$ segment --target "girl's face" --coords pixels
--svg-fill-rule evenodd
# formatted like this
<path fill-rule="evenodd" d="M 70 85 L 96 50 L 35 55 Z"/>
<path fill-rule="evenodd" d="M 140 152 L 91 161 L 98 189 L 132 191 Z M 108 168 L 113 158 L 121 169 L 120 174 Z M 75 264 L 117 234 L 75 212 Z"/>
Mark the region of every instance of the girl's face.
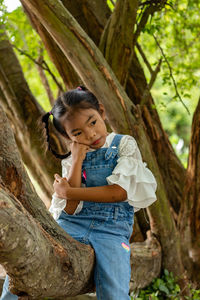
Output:
<path fill-rule="evenodd" d="M 81 109 L 76 112 L 74 112 L 72 116 L 66 120 L 65 120 L 63 125 L 70 140 L 89 146 L 90 148 L 97 149 L 103 146 L 105 142 L 107 134 L 107 130 L 104 122 L 105 118 L 105 111 L 104 106 L 100 103 L 100 112 L 92 108 L 86 109 Z"/>

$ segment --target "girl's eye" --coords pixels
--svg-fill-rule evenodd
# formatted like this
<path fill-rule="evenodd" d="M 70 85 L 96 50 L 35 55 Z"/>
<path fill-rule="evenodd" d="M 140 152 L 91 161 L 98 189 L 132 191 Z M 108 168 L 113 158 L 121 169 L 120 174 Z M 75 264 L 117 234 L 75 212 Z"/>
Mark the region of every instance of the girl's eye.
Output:
<path fill-rule="evenodd" d="M 96 124 L 96 120 L 94 121 L 92 121 L 91 124 L 94 125 Z"/>
<path fill-rule="evenodd" d="M 79 133 L 74 134 L 74 136 L 77 136 L 81 134 L 81 132 L 77 132 Z"/>

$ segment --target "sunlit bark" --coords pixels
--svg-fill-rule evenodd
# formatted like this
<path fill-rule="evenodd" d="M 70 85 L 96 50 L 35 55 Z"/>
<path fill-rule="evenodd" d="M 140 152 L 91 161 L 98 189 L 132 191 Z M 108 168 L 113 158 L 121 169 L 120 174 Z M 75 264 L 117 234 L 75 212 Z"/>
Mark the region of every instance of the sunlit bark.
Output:
<path fill-rule="evenodd" d="M 167 268 L 174 271 L 176 275 L 184 273 L 180 257 L 180 243 L 178 235 L 172 215 L 168 207 L 168 203 L 162 178 L 159 171 L 156 160 L 155 155 L 152 151 L 149 140 L 144 127 L 139 108 L 136 108 L 129 99 L 110 68 L 99 50 L 60 2 L 55 3 L 45 0 L 42 5 L 35 0 L 23 0 L 22 3 L 26 3 L 27 7 L 37 15 L 40 21 L 59 46 L 74 68 L 88 88 L 95 93 L 105 106 L 111 127 L 116 131 L 130 134 L 135 136 L 143 155 L 144 160 L 148 161 L 148 165 L 155 175 L 158 182 L 158 196 L 159 200 L 156 204 L 151 206 L 149 210 L 150 214 L 151 228 L 161 241 L 163 253 L 163 265 Z M 167 242 L 167 236 L 170 242 Z"/>
<path fill-rule="evenodd" d="M 60 171 L 60 163 L 49 153 L 46 155 L 41 143 L 42 137 L 42 130 L 37 126 L 37 122 L 41 117 L 44 111 L 35 99 L 31 92 L 25 79 L 20 65 L 10 43 L 9 42 L 5 33 L 1 32 L 0 47 L 0 59 L 1 63 L 0 68 L 0 87 L 1 91 L 0 96 L 1 102 L 6 113 L 12 124 L 18 146 L 20 149 L 24 162 L 28 167 L 36 181 L 39 183 L 45 195 L 50 198 L 53 191 L 52 186 L 53 178 L 53 174 Z M 55 144 L 60 150 L 62 149 L 58 137 L 52 135 L 52 144 Z"/>
<path fill-rule="evenodd" d="M 92 276 L 92 272 L 94 261 L 94 252 L 91 247 L 81 244 L 74 240 L 69 236 L 59 227 L 45 207 L 43 203 L 38 197 L 23 166 L 12 132 L 7 119 L 0 106 L 0 209 L 0 262 L 4 267 L 11 278 L 11 285 L 13 293 L 21 295 L 29 295 L 30 299 L 48 296 L 58 297 L 64 295 L 73 295 L 80 294 L 93 286 Z M 64 278 L 64 282 L 59 279 Z M 41 288 L 37 288 L 39 283 Z"/>

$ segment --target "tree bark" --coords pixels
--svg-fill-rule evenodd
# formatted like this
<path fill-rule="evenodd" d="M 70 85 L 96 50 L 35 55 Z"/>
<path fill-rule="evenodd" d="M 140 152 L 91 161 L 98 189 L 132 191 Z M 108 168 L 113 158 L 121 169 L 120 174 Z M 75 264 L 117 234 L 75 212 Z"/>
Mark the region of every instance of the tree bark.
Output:
<path fill-rule="evenodd" d="M 182 253 L 184 258 L 184 263 L 189 272 L 191 277 L 193 281 L 197 283 L 198 289 L 200 286 L 200 235 L 199 237 L 200 229 L 200 99 L 197 106 L 193 116 L 192 129 L 192 133 L 191 138 L 187 172 L 186 183 L 184 189 L 184 196 L 182 204 L 181 211 L 179 218 L 179 223 L 182 240 Z"/>
<path fill-rule="evenodd" d="M 98 46 L 100 37 L 107 20 L 110 15 L 110 11 L 105 1 L 104 0 L 94 1 L 86 0 L 82 1 L 78 0 L 74 0 L 73 3 L 69 0 L 62 0 L 63 5 L 69 10 L 78 21 L 82 27 L 89 35 Z M 64 82 L 67 89 L 72 89 L 82 84 L 82 82 L 79 76 L 71 65 L 70 61 L 66 57 L 52 38 L 48 32 L 38 19 L 37 15 L 34 14 L 26 5 L 26 3 L 22 2 L 23 7 L 33 26 L 36 30 L 40 36 L 51 59 L 55 65 Z"/>
<path fill-rule="evenodd" d="M 179 234 L 174 223 L 176 223 L 183 195 L 183 187 L 187 185 L 191 177 L 185 182 L 186 175 L 183 167 L 174 152 L 162 127 L 156 110 L 151 107 L 153 100 L 149 92 L 149 97 L 145 98 L 145 104 L 143 101 L 143 92 L 146 88 L 147 84 L 142 69 L 138 62 L 137 58 L 134 53 L 129 77 L 127 83 L 126 90 L 133 103 L 142 103 L 141 110 L 133 105 L 121 89 L 109 68 L 104 64 L 96 49 L 78 28 L 76 28 L 73 22 L 67 22 L 63 14 L 59 21 L 71 29 L 67 31 L 68 37 L 65 35 L 58 36 L 56 30 L 61 30 L 55 25 L 56 21 L 53 17 L 55 23 L 50 21 L 52 17 L 48 17 L 51 25 L 56 27 L 52 29 L 45 24 L 46 32 L 51 35 L 51 40 L 55 39 L 62 50 L 60 53 L 64 53 L 72 63 L 73 67 L 88 87 L 96 93 L 97 97 L 103 92 L 103 98 L 100 98 L 105 105 L 108 111 L 113 112 L 113 104 L 120 100 L 124 110 L 120 110 L 119 115 L 115 109 L 113 118 L 109 115 L 109 120 L 113 127 L 116 131 L 130 134 L 136 137 L 144 158 L 149 164 L 150 168 L 156 176 L 159 189 L 158 194 L 159 204 L 153 205 L 149 210 L 149 214 L 151 222 L 151 228 L 158 237 L 161 242 L 164 256 L 163 267 L 168 267 L 169 270 L 175 270 L 175 274 L 180 275 L 182 272 L 180 253 L 180 245 Z M 85 55 L 84 62 L 91 58 L 85 69 L 86 73 L 84 76 L 83 59 L 79 65 L 73 53 L 79 53 L 80 49 L 85 51 L 83 57 L 88 51 L 89 56 Z M 75 51 L 71 48 L 68 52 L 62 40 L 69 44 L 74 42 L 74 36 L 81 42 L 75 44 Z M 116 124 L 113 119 L 119 120 L 123 114 L 123 123 L 127 125 L 121 129 L 121 124 Z M 37 14 L 37 10 L 35 7 L 35 15 L 39 16 L 40 22 L 46 13 Z M 106 104 L 105 96 L 112 99 L 110 105 Z M 173 208 L 171 215 L 168 205 L 168 198 Z M 54 7 L 51 1 L 49 1 L 50 12 L 52 12 Z M 99 80 L 92 81 L 95 76 L 99 76 Z M 31 11 L 31 4 L 27 4 L 28 10 Z M 190 205 L 186 205 L 189 216 Z M 56 13 L 59 20 L 59 9 Z M 107 81 L 105 84 L 101 74 Z M 178 261 L 176 269 L 176 256 Z M 162 181 L 165 180 L 165 188 Z M 187 228 L 190 228 L 190 221 Z M 27 0 L 22 2 L 32 2 Z M 191 193 L 191 198 L 194 194 L 195 193 Z M 100 85 L 101 89 L 97 89 Z M 150 136 L 150 140 L 146 137 Z M 184 258 L 188 256 L 188 252 Z M 144 128 L 143 119 L 145 123 Z M 177 269 L 181 266 L 180 270 Z"/>
<path fill-rule="evenodd" d="M 182 198 L 182 194 L 185 178 L 185 171 L 174 151 L 167 136 L 164 131 L 157 112 L 153 107 L 155 105 L 148 88 L 144 73 L 139 62 L 134 49 L 135 42 L 133 40 L 145 26 L 146 22 L 142 22 L 137 29 L 135 33 L 133 33 L 136 20 L 136 16 L 138 4 L 137 0 L 133 1 L 117 1 L 114 12 L 109 19 L 101 38 L 100 49 L 120 82 L 124 87 L 129 97 L 134 104 L 140 104 L 142 112 L 142 117 L 145 123 L 157 161 L 160 167 L 160 172 L 165 180 L 166 191 L 172 207 L 174 217 L 177 223 L 177 216 L 180 209 L 180 205 Z M 144 13 L 143 17 L 147 16 L 150 11 L 152 13 L 156 11 L 158 7 L 154 6 Z M 144 92 L 147 88 L 148 92 L 148 96 L 144 103 Z M 163 1 L 159 4 L 163 6 Z"/>
<path fill-rule="evenodd" d="M 1 206 L 0 212 L 1 226 L 1 232 L 0 237 L 1 241 L 0 248 L 1 254 L 0 261 L 6 268 L 7 272 L 12 278 L 10 284 L 11 292 L 20 296 L 28 295 L 30 299 L 43 299 L 43 297 L 52 297 L 57 299 L 62 296 L 75 295 L 80 294 L 84 291 L 86 291 L 90 281 L 92 282 L 92 270 L 94 263 L 94 256 L 91 247 L 78 243 L 66 234 L 63 234 L 66 240 L 63 245 L 57 242 L 43 230 L 41 226 L 27 213 L 21 204 L 12 196 L 2 189 L 0 192 Z"/>
<path fill-rule="evenodd" d="M 49 84 L 48 80 L 44 71 L 42 67 L 41 68 L 41 64 L 43 60 L 43 55 L 40 54 L 37 60 L 37 61 L 39 64 L 35 66 L 37 67 L 40 78 L 46 92 L 50 103 L 52 107 L 54 104 L 54 97 Z"/>
<path fill-rule="evenodd" d="M 113 130 L 129 134 L 135 136 L 145 161 L 148 161 L 149 167 L 155 175 L 158 183 L 158 194 L 159 202 L 153 205 L 149 209 L 150 215 L 151 227 L 161 242 L 163 251 L 163 266 L 168 269 L 174 272 L 177 276 L 183 274 L 183 268 L 180 256 L 180 242 L 177 230 L 175 226 L 173 218 L 168 208 L 168 200 L 166 196 L 165 189 L 154 154 L 151 149 L 149 140 L 144 128 L 139 109 L 132 104 L 99 50 L 60 2 L 44 1 L 40 6 L 37 0 L 23 0 L 22 3 L 26 3 L 27 7 L 35 14 L 46 29 L 59 46 L 83 81 L 87 86 L 102 102 L 105 106 L 110 124 Z M 169 237 L 170 244 L 167 239 Z"/>
<path fill-rule="evenodd" d="M 156 158 L 160 167 L 160 171 L 165 181 L 166 192 L 171 205 L 171 209 L 176 222 L 177 222 L 185 179 L 185 170 L 177 157 L 161 124 L 157 111 L 153 107 L 155 105 L 149 91 L 145 103 L 143 103 L 143 93 L 147 88 L 147 84 L 143 70 L 137 58 L 134 49 L 127 80 L 126 91 L 129 97 L 134 104 L 138 104 L 142 103 L 141 108 L 143 112 L 142 116 L 146 126 L 147 131 L 151 141 L 153 149 L 156 154 Z M 110 22 L 109 18 L 111 13 L 103 0 L 96 2 L 86 0 L 82 1 L 78 0 L 74 1 L 72 6 L 70 0 L 62 1 L 63 5 L 69 10 L 85 30 L 92 40 L 98 45 L 100 40 L 102 29 L 103 27 L 110 28 L 110 26 L 106 26 L 106 21 Z M 30 9 L 26 8 L 27 13 L 32 20 L 33 25 L 40 35 L 54 63 L 67 87 L 68 88 L 73 88 L 81 84 L 81 79 L 75 75 L 75 71 L 73 68 L 69 69 L 68 66 L 70 63 L 44 27 Z M 121 51 L 115 53 L 115 63 L 117 60 L 117 56 L 121 62 L 119 53 L 125 53 L 125 48 L 127 43 L 131 48 L 131 38 L 126 35 L 125 43 L 123 40 L 124 36 L 121 40 L 121 46 L 118 41 L 118 45 Z M 116 70 L 117 66 L 128 71 L 126 66 L 122 64 L 113 65 L 109 58 L 112 58 L 112 49 L 115 43 L 115 39 L 112 38 L 113 43 L 109 42 L 109 47 L 111 54 L 107 51 L 109 65 Z M 119 20 L 118 24 L 122 24 L 121 17 L 125 23 L 129 19 L 123 14 L 115 14 L 114 21 L 118 16 Z M 104 52 L 106 38 L 102 37 L 104 47 L 102 46 Z M 105 29 L 103 35 L 108 36 L 108 30 Z M 99 26 L 93 21 L 98 18 Z M 95 15 L 88 18 L 85 17 L 91 14 L 91 13 Z M 131 37 L 133 38 L 133 33 L 128 29 Z M 142 31 L 141 25 L 137 34 Z M 126 24 L 121 28 L 127 29 Z M 152 11 L 156 11 L 157 7 L 154 7 Z M 95 28 L 95 31 L 89 30 L 91 28 Z M 134 17 L 131 24 L 134 25 Z M 133 14 L 134 12 L 134 7 L 132 6 Z M 148 12 L 144 13 L 146 17 Z M 25 7 L 26 3 L 22 3 Z M 145 22 L 143 22 L 143 26 L 145 26 Z M 162 0 L 160 5 L 163 5 Z M 74 80 L 72 79 L 76 76 Z"/>
<path fill-rule="evenodd" d="M 20 150 L 24 162 L 28 167 L 33 177 L 39 184 L 48 199 L 51 197 L 53 191 L 52 187 L 53 179 L 53 174 L 61 171 L 60 161 L 57 159 L 50 153 L 45 154 L 44 141 L 42 130 L 42 126 L 36 126 L 42 115 L 45 113 L 35 99 L 30 90 L 25 79 L 20 65 L 10 43 L 9 42 L 5 33 L 1 32 L 0 47 L 0 59 L 1 63 L 0 68 L 0 92 L 1 102 L 8 117 L 12 124 L 15 135 L 16 141 Z M 60 152 L 63 148 L 58 137 L 54 130 L 52 130 L 51 142 Z"/>
<path fill-rule="evenodd" d="M 42 201 L 38 198 L 23 166 L 15 142 L 13 134 L 11 130 L 7 119 L 3 111 L 0 107 L 0 186 L 0 262 L 4 267 L 10 277 L 10 283 L 11 292 L 25 298 L 27 296 L 31 299 L 43 299 L 43 297 L 49 297 L 54 299 L 58 299 L 63 296 L 71 296 L 88 292 L 93 290 L 93 278 L 94 252 L 91 247 L 77 242 L 61 229 L 46 209 Z M 155 264 L 154 273 L 152 273 L 152 263 L 146 266 L 146 273 L 156 276 L 160 273 L 161 258 L 160 245 L 151 239 L 144 242 L 149 248 L 145 250 L 143 242 L 140 247 L 138 242 L 136 247 L 141 249 L 133 255 L 134 259 L 132 263 L 133 267 L 143 251 L 143 260 L 151 261 Z M 148 281 L 142 282 L 137 271 L 138 265 L 132 275 L 132 286 L 146 285 Z M 150 255 L 153 251 L 154 255 Z"/>
<path fill-rule="evenodd" d="M 66 89 L 72 89 L 77 86 L 81 84 L 81 81 L 78 75 L 74 70 L 67 58 L 64 55 L 59 47 L 51 37 L 48 32 L 43 25 L 39 22 L 37 17 L 32 11 L 28 9 L 26 3 L 22 2 L 23 7 L 32 25 L 40 36 L 49 55 L 52 61 L 56 67 L 65 85 Z"/>
<path fill-rule="evenodd" d="M 82 244 L 74 240 L 61 229 L 46 209 L 42 201 L 38 198 L 23 166 L 15 143 L 13 135 L 5 115 L 0 107 L 0 167 L 1 172 L 0 183 L 0 218 L 1 222 L 0 251 L 0 262 L 4 267 L 12 280 L 12 292 L 21 295 L 27 294 L 33 298 L 38 298 L 48 296 L 54 297 L 66 295 L 74 295 L 84 293 L 94 285 L 91 279 L 94 262 L 94 252 L 91 247 Z M 42 289 L 38 288 L 38 281 Z M 48 271 L 53 267 L 53 272 Z M 66 279 L 62 282 L 60 278 Z M 49 269 L 45 273 L 44 269 Z M 46 276 L 50 276 L 49 281 Z"/>
<path fill-rule="evenodd" d="M 129 71 L 133 56 L 133 35 L 134 27 L 136 22 L 136 18 L 138 6 L 138 0 L 129 0 L 121 1 L 123 0 L 118 0 L 115 6 L 115 8 L 105 27 L 104 31 L 102 35 L 99 47 L 103 54 L 105 58 L 111 67 L 122 86 L 126 87 L 127 80 L 129 76 Z"/>
<path fill-rule="evenodd" d="M 143 100 L 143 94 L 147 86 L 147 84 L 144 73 L 136 55 L 134 54 L 130 72 L 130 76 L 128 80 L 126 90 L 128 95 L 132 101 L 136 104 L 140 104 L 141 109 L 142 113 L 142 118 L 145 124 L 146 130 L 151 142 L 151 146 L 153 151 L 156 155 L 156 159 L 159 166 L 160 171 L 164 180 L 166 192 L 169 200 L 175 221 L 177 224 L 177 220 L 180 209 L 180 207 L 183 197 L 183 190 L 185 182 L 186 175 L 186 171 L 174 151 L 167 135 L 164 130 L 159 117 L 157 110 L 154 108 L 155 104 L 151 95 L 150 91 L 145 103 L 142 104 Z"/>

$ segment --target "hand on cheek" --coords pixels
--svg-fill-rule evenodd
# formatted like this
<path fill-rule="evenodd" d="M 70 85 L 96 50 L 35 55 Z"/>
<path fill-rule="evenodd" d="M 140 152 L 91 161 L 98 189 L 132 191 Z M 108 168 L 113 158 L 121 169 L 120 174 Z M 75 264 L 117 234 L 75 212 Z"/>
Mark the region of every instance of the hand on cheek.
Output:
<path fill-rule="evenodd" d="M 79 160 L 83 161 L 85 158 L 86 154 L 89 149 L 89 146 L 87 145 L 81 144 L 77 142 L 73 142 L 70 144 L 70 148 L 72 155 L 72 159 L 76 161 Z"/>

